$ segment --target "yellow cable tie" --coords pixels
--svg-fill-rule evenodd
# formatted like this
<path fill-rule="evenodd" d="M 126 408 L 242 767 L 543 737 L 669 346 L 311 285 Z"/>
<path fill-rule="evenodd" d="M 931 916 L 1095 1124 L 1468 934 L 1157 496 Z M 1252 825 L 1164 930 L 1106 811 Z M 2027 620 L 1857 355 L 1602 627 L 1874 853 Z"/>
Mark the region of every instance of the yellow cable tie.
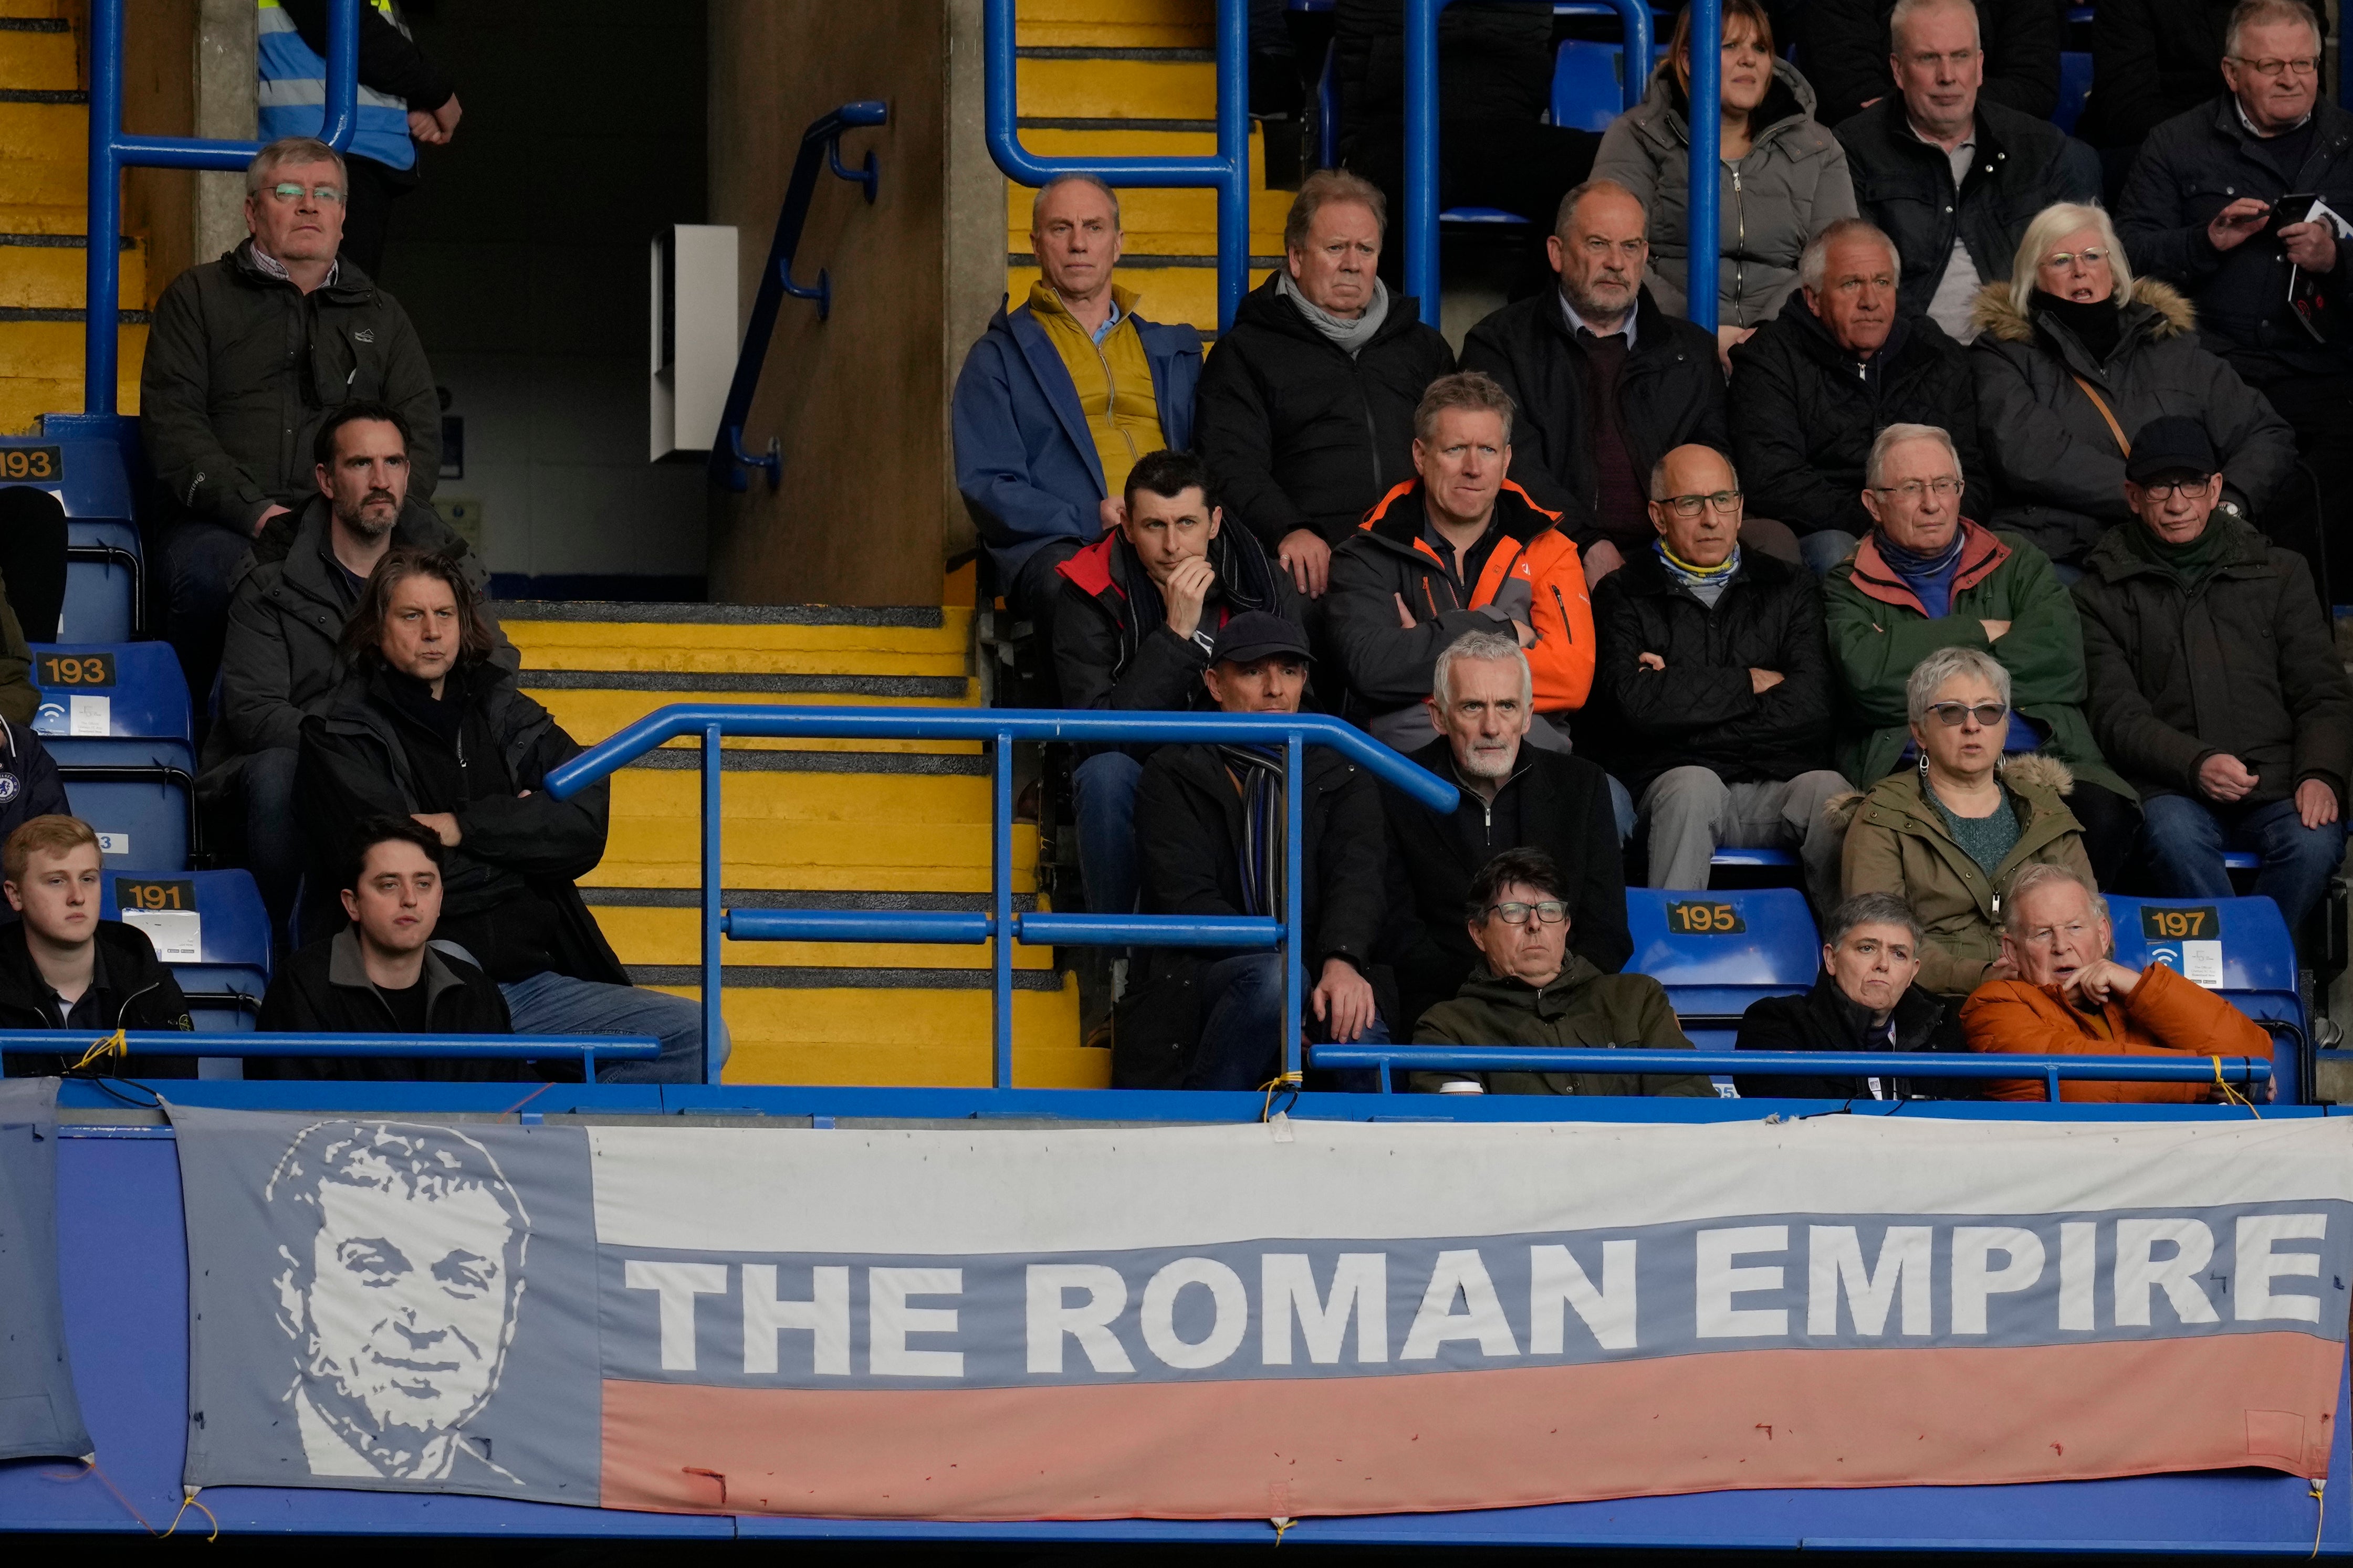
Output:
<path fill-rule="evenodd" d="M 110 1058 L 127 1058 L 128 1053 L 125 1030 L 119 1026 L 111 1036 L 93 1043 L 68 1070 L 75 1073 Z"/>

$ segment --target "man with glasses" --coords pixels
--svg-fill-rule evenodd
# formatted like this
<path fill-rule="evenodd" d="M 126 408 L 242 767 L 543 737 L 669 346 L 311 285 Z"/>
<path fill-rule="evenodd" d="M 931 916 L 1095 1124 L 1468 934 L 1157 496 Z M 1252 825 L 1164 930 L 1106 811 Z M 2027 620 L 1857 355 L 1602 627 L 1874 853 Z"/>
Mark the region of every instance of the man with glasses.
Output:
<path fill-rule="evenodd" d="M 2137 270 L 2179 287 L 2195 305 L 2203 339 L 2294 427 L 2299 450 L 2316 479 L 2329 551 L 2342 561 L 2353 546 L 2353 334 L 2338 320 L 2353 259 L 2353 243 L 2316 202 L 2353 222 L 2353 116 L 2320 93 L 2321 28 L 2303 0 L 2243 0 L 2231 15 L 2221 68 L 2227 92 L 2156 126 L 2142 147 L 2117 208 L 2117 229 Z"/>
<path fill-rule="evenodd" d="M 1810 894 L 1824 914 L 1838 902 L 1841 836 L 1824 820 L 1823 805 L 1851 784 L 1830 766 L 1833 689 L 1820 590 L 1810 571 L 1739 543 L 1743 500 L 1733 467 L 1713 447 L 1687 444 L 1665 454 L 1651 476 L 1652 544 L 1604 581 L 1597 595 L 1598 684 L 1603 699 L 1593 748 L 1637 798 L 1648 839 L 1648 886 L 1704 890 L 1717 847 L 1799 849 Z"/>
<path fill-rule="evenodd" d="M 1584 956 L 1567 950 L 1571 934 L 1567 885 L 1549 855 L 1522 847 L 1495 857 L 1473 878 L 1464 915 L 1468 935 L 1482 958 L 1457 996 L 1428 1010 L 1414 1034 L 1416 1045 L 1487 1047 L 1587 1048 L 1690 1048 L 1662 984 L 1645 974 L 1603 973 Z M 1413 1072 L 1409 1087 L 1424 1092 L 1635 1096 L 1713 1097 L 1715 1091 L 1705 1075 L 1490 1070 Z"/>
<path fill-rule="evenodd" d="M 2251 524 L 2219 511 L 2220 465 L 2200 421 L 2176 415 L 2151 421 L 2136 435 L 2124 490 L 2137 520 L 2111 529 L 2093 549 L 2074 594 L 2083 619 L 2094 723 L 2101 748 L 2139 791 L 2147 818 L 2147 852 L 2164 895 L 2226 899 L 2234 892 L 2221 858 L 2226 848 L 2253 851 L 2262 858 L 2254 891 L 2275 900 L 2293 931 L 2320 898 L 2345 852 L 2345 794 L 2353 778 L 2353 692 L 2301 555 L 2271 546 Z"/>
<path fill-rule="evenodd" d="M 267 523 L 284 517 L 263 552 L 281 558 L 291 539 L 293 512 L 316 493 L 312 446 L 327 415 L 351 400 L 390 405 L 411 432 L 409 507 L 429 504 L 440 464 L 440 410 L 431 369 L 406 310 L 339 252 L 348 186 L 343 158 L 321 141 L 290 136 L 266 145 L 248 166 L 245 211 L 250 237 L 219 259 L 188 268 L 166 288 L 156 306 L 141 381 L 141 436 L 164 505 L 163 562 L 167 604 L 164 627 L 201 707 L 218 664 L 228 601 L 237 570 Z"/>

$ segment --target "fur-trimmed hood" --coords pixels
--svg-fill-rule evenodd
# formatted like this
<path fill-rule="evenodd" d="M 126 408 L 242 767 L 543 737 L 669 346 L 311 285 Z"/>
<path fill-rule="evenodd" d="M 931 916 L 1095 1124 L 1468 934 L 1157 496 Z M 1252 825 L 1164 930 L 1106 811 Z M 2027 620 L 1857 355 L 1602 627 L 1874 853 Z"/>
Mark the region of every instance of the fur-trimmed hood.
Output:
<path fill-rule="evenodd" d="M 2189 300 L 2174 288 L 2148 277 L 2136 280 L 2131 303 L 2123 308 L 2127 314 L 2145 308 L 2157 318 L 2146 334 L 2154 341 L 2193 333 L 2196 326 L 2195 309 Z M 2029 342 L 2034 338 L 2034 325 L 2029 313 L 2020 311 L 2010 300 L 2010 283 L 2003 281 L 1984 284 L 1972 304 L 1971 320 L 1980 331 L 2000 342 Z"/>
<path fill-rule="evenodd" d="M 2040 752 L 2007 755 L 1998 766 L 2002 782 L 2022 794 L 2047 794 L 2063 799 L 2073 794 L 2075 781 L 2073 769 L 2063 760 Z M 1833 795 L 1823 807 L 1825 821 L 1843 830 L 1865 800 L 1892 783 L 1907 780 L 1910 773 L 1894 774 L 1869 791 L 1854 790 Z"/>

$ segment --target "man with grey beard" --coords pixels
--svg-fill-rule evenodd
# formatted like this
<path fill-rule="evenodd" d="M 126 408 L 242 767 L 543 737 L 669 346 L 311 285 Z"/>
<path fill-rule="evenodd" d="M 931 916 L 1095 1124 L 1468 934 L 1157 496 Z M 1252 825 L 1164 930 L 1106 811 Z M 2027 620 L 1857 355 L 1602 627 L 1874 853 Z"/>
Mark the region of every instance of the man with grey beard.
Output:
<path fill-rule="evenodd" d="M 479 586 L 487 575 L 464 542 L 427 507 L 409 501 L 411 432 L 402 413 L 382 403 L 356 401 L 340 405 L 321 426 L 314 445 L 316 494 L 303 507 L 283 558 L 263 558 L 269 541 L 260 542 L 234 590 L 222 662 L 218 716 L 207 733 L 198 789 L 214 843 L 245 840 L 244 864 L 253 872 L 282 942 L 301 867 L 302 846 L 290 824 L 301 723 L 334 689 L 336 647 L 348 616 L 376 563 L 394 547 L 425 550 L 456 558 Z M 494 659 L 512 669 L 520 658 L 501 637 Z"/>
<path fill-rule="evenodd" d="M 1626 912 L 1620 842 L 1633 823 L 1633 802 L 1599 766 L 1581 757 L 1524 744 L 1533 713 L 1531 671 L 1514 637 L 1475 630 L 1457 639 L 1437 656 L 1429 706 L 1437 736 L 1410 759 L 1462 791 L 1454 812 L 1440 816 L 1386 785 L 1382 790 L 1390 832 L 1392 925 L 1380 955 L 1393 965 L 1398 985 L 1402 1034 L 1410 1032 L 1424 1008 L 1455 996 L 1481 956 L 1469 939 L 1462 910 L 1473 876 L 1498 854 L 1513 848 L 1536 848 L 1550 856 L 1567 883 L 1572 949 L 1609 973 L 1620 970 L 1633 951 Z"/>

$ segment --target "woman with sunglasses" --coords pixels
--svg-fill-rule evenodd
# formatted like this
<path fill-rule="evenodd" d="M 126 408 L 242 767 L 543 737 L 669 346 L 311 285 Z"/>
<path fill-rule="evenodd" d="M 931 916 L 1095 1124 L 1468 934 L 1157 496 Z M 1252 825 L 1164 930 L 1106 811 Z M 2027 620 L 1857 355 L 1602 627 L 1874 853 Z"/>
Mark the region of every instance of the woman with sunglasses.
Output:
<path fill-rule="evenodd" d="M 2004 756 L 2010 715 L 2010 673 L 1988 653 L 1967 647 L 1944 647 L 1926 657 L 1915 668 L 1905 689 L 1914 752 L 1905 766 L 1862 795 L 1832 805 L 1833 813 L 1851 812 L 1843 859 L 1843 895 L 1885 892 L 1902 897 L 1918 918 L 1924 936 L 1916 985 L 1946 999 L 1965 997 L 1987 978 L 2009 978 L 2001 965 L 2000 914 L 2009 882 L 2021 866 L 2038 861 L 2064 865 L 2090 886 L 2094 879 L 2081 825 L 2063 799 L 2074 784 L 2065 763 L 2033 752 Z"/>
<path fill-rule="evenodd" d="M 2268 402 L 2199 340 L 2192 304 L 2170 286 L 2132 273 L 2107 214 L 2098 207 L 2059 203 L 2039 213 L 2023 234 L 2009 280 L 1986 285 L 1972 312 L 1980 333 L 1972 346 L 1981 438 L 2000 500 L 1989 525 L 2017 531 L 2040 547 L 2073 582 L 2085 552 L 2108 526 L 2131 521 L 2123 489 L 2130 433 L 2161 414 L 2199 417 L 2222 462 L 2228 508 L 2253 521 L 2271 503 L 2297 460 L 2293 431 Z"/>

